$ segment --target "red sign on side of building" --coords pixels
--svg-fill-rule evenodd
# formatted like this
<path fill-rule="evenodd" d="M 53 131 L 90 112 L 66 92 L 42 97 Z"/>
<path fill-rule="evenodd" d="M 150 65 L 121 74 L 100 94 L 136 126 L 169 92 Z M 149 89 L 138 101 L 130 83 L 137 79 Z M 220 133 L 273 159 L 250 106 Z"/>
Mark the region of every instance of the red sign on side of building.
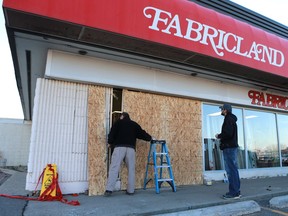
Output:
<path fill-rule="evenodd" d="M 288 97 L 281 96 L 267 93 L 257 91 L 253 90 L 248 91 L 248 95 L 251 100 L 251 104 L 261 106 L 271 107 L 286 110 L 288 110 Z"/>

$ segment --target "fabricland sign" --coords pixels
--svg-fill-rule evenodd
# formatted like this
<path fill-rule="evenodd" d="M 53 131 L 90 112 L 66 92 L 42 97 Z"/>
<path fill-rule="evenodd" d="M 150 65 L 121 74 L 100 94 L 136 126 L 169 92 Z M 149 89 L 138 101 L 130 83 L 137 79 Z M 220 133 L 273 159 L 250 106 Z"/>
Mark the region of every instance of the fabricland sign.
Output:
<path fill-rule="evenodd" d="M 226 32 L 224 31 L 188 18 L 185 19 L 187 23 L 181 23 L 180 19 L 178 14 L 174 15 L 167 11 L 159 9 L 155 7 L 148 6 L 144 8 L 143 12 L 146 18 L 153 20 L 152 24 L 147 28 L 166 34 L 172 34 L 171 29 L 175 32 L 173 35 L 193 42 L 197 42 L 208 46 L 212 46 L 213 49 L 216 54 L 221 57 L 225 55 L 225 52 L 228 52 L 248 58 L 263 62 L 267 62 L 272 65 L 279 67 L 283 66 L 285 61 L 284 54 L 279 50 L 273 48 L 266 45 L 260 44 L 254 41 L 253 42 L 248 50 L 243 50 L 241 45 L 245 42 L 244 38 L 230 32 Z M 181 26 L 185 26 L 185 30 L 183 33 Z M 163 23 L 161 27 L 159 27 L 159 23 Z"/>
<path fill-rule="evenodd" d="M 251 90 L 248 92 L 248 96 L 251 100 L 251 104 L 260 106 L 271 107 L 286 110 L 288 110 L 288 97 L 281 96 L 267 93 L 257 91 L 253 90 Z"/>
<path fill-rule="evenodd" d="M 14 0 L 3 0 L 3 8 L 15 11 L 22 11 L 28 14 L 34 14 L 70 23 L 75 23 L 81 26 L 103 30 L 109 33 L 117 34 L 139 39 L 148 42 L 161 44 L 190 52 L 208 56 L 259 70 L 283 77 L 288 78 L 288 54 L 287 50 L 288 44 L 288 40 L 275 35 L 256 27 L 190 1 L 184 0 L 171 0 L 167 1 L 157 0 L 150 1 L 144 0 L 76 0 L 51 0 L 47 1 L 31 0 L 20 1 Z"/>

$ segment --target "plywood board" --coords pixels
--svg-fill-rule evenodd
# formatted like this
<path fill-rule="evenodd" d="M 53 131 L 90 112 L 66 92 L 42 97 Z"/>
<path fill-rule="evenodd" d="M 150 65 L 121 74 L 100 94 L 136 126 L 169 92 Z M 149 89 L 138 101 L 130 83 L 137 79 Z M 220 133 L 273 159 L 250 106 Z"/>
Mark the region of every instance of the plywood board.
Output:
<path fill-rule="evenodd" d="M 156 138 L 166 140 L 168 147 L 176 185 L 180 185 L 199 184 L 203 182 L 202 173 L 203 168 L 202 161 L 203 155 L 202 155 L 201 132 L 202 125 L 201 118 L 201 102 L 196 100 L 146 93 L 124 90 L 123 93 L 123 110 L 130 114 L 131 119 L 139 123 L 143 129 Z M 143 188 L 143 185 L 149 147 L 149 143 L 148 142 L 137 140 L 136 157 L 136 188 Z M 126 188 L 127 170 L 121 171 L 122 188 Z M 148 187 L 155 187 L 152 181 Z M 153 172 L 150 171 L 151 178 L 153 178 Z"/>
<path fill-rule="evenodd" d="M 94 86 L 90 85 L 88 91 L 88 163 L 89 195 L 97 195 L 104 194 L 107 177 L 107 165 L 106 158 L 107 160 L 106 135 L 105 118 L 106 114 L 106 110 L 105 87 Z"/>

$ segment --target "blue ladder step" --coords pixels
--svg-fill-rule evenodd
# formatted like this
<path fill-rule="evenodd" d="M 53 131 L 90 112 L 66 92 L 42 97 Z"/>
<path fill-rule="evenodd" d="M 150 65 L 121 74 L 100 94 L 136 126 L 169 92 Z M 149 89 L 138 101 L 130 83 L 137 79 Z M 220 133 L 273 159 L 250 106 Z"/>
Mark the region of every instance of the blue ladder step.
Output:
<path fill-rule="evenodd" d="M 156 168 L 170 168 L 172 166 L 166 165 L 158 165 L 160 166 L 156 166 Z"/>
<path fill-rule="evenodd" d="M 158 179 L 158 181 L 163 181 L 161 182 L 168 181 L 173 181 L 173 179 Z"/>

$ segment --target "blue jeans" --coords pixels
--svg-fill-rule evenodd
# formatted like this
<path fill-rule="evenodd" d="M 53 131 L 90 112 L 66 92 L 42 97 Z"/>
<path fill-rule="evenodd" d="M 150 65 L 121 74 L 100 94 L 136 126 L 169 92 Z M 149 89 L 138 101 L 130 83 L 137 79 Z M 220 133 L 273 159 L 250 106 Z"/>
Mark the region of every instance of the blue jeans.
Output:
<path fill-rule="evenodd" d="M 239 176 L 237 158 L 238 148 L 227 148 L 223 150 L 223 155 L 224 159 L 225 169 L 226 170 L 229 182 L 229 195 L 235 196 L 240 194 L 240 180 Z"/>

